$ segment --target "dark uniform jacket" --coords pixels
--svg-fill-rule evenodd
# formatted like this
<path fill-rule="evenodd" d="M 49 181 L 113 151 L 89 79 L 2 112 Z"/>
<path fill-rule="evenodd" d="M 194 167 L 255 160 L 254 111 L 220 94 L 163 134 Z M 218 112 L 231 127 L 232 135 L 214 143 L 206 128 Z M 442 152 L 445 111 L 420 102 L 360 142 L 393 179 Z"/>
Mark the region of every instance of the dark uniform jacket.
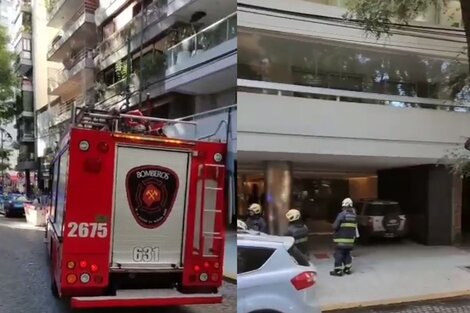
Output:
<path fill-rule="evenodd" d="M 300 251 L 306 255 L 308 255 L 309 250 L 308 241 L 309 228 L 303 223 L 301 222 L 291 222 L 293 223 L 289 223 L 287 231 L 285 235 L 288 236 L 294 237 L 295 241 L 295 245 Z"/>
<path fill-rule="evenodd" d="M 265 233 L 267 232 L 267 224 L 263 217 L 261 216 L 249 216 L 246 221 L 246 226 L 247 224 L 248 229 Z"/>
<path fill-rule="evenodd" d="M 357 223 L 357 216 L 354 208 L 348 208 L 340 212 L 337 217 L 333 225 L 333 228 L 335 232 L 334 237 L 334 241 L 338 247 L 353 248 L 355 243 Z"/>

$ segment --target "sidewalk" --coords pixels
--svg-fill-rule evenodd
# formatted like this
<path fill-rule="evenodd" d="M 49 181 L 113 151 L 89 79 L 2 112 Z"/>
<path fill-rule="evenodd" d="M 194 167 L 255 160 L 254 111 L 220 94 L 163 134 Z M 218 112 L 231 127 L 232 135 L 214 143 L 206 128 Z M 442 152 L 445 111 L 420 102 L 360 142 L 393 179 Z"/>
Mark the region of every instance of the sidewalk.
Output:
<path fill-rule="evenodd" d="M 236 283 L 237 277 L 237 249 L 236 242 L 237 238 L 236 235 L 236 231 L 228 231 L 226 235 L 225 253 L 224 258 L 224 279 L 228 281 Z"/>
<path fill-rule="evenodd" d="M 470 295 L 470 253 L 455 247 L 429 247 L 410 242 L 401 243 L 385 244 L 357 248 L 354 253 L 353 268 L 354 272 L 352 276 L 336 277 L 329 276 L 329 272 L 333 266 L 332 250 L 314 251 L 313 261 L 318 270 L 317 295 L 322 307 L 323 312 L 343 309 L 421 301 Z"/>

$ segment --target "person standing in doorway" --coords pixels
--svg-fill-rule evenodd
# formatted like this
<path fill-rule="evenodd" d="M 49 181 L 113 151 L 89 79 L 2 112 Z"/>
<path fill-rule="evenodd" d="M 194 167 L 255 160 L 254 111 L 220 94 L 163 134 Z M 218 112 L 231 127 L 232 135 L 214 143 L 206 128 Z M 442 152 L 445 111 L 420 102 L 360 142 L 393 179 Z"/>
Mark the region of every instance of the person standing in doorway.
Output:
<path fill-rule="evenodd" d="M 267 232 L 267 224 L 265 220 L 262 215 L 262 210 L 261 206 L 257 203 L 252 203 L 248 209 L 248 215 L 249 215 L 246 221 L 246 222 L 248 229 L 265 233 Z"/>
<path fill-rule="evenodd" d="M 342 210 L 338 215 L 333 225 L 334 233 L 335 252 L 334 253 L 334 270 L 330 272 L 330 275 L 335 276 L 341 276 L 344 274 L 348 275 L 352 273 L 352 260 L 351 251 L 353 250 L 357 233 L 356 234 L 357 226 L 357 218 L 356 211 L 353 206 L 353 201 L 349 198 L 345 198 L 342 203 Z"/>

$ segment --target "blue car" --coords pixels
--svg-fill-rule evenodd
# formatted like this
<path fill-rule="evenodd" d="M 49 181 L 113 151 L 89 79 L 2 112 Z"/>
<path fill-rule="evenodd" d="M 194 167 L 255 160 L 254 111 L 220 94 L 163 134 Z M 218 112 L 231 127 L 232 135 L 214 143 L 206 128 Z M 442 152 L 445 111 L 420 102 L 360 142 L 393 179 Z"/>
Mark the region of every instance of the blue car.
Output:
<path fill-rule="evenodd" d="M 9 217 L 15 215 L 23 215 L 24 213 L 24 204 L 28 202 L 29 202 L 25 196 L 20 194 L 10 194 L 0 197 L 0 213 L 4 213 L 5 217 Z"/>

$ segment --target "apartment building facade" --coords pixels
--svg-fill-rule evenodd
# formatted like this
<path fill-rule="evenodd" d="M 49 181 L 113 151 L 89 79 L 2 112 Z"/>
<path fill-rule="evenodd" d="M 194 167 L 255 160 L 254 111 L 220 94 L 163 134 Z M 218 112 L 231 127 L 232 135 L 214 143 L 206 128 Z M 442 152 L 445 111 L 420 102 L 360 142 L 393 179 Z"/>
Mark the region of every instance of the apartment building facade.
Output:
<path fill-rule="evenodd" d="M 27 0 L 19 0 L 14 3 L 11 13 L 13 17 L 12 24 L 10 30 L 11 38 L 11 42 L 16 58 L 14 64 L 14 69 L 19 81 L 19 89 L 16 95 L 16 124 L 15 126 L 17 135 L 16 140 L 18 144 L 18 156 L 16 170 L 25 174 L 26 181 L 25 182 L 27 193 L 31 192 L 31 181 L 32 173 L 37 171 L 38 168 L 35 156 L 35 131 L 34 108 L 33 75 L 32 40 L 32 12 L 31 1 Z"/>
<path fill-rule="evenodd" d="M 411 221 L 411 236 L 419 241 L 430 244 L 448 244 L 456 241 L 461 235 L 467 208 L 462 203 L 462 181 L 435 164 L 452 149 L 461 145 L 470 132 L 468 108 L 466 101 L 455 101 L 455 91 L 448 86 L 451 80 L 467 70 L 465 56 L 458 55 L 466 43 L 456 1 L 449 1 L 449 8 L 432 8 L 408 27 L 393 30 L 392 37 L 379 40 L 366 36 L 360 26 L 343 20 L 346 0 L 303 0 L 281 1 L 241 0 L 238 5 L 239 45 L 238 89 L 239 109 L 243 117 L 238 124 L 238 167 L 239 213 L 243 215 L 249 202 L 262 202 L 273 233 L 284 232 L 287 222 L 283 214 L 291 207 L 298 207 L 308 219 L 312 233 L 331 232 L 331 222 L 339 209 L 342 197 L 350 196 L 357 201 L 368 197 L 399 201 Z M 267 111 L 272 118 L 260 119 Z"/>

